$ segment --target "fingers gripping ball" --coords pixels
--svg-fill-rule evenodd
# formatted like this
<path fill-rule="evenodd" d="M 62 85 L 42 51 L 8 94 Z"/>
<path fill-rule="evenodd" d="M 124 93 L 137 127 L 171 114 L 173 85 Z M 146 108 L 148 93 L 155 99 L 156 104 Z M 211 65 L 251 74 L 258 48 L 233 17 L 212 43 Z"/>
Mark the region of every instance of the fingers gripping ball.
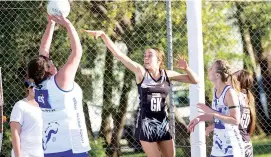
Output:
<path fill-rule="evenodd" d="M 48 3 L 47 8 L 47 12 L 49 15 L 62 16 L 67 17 L 69 15 L 70 11 L 70 4 L 68 0 L 49 0 Z"/>

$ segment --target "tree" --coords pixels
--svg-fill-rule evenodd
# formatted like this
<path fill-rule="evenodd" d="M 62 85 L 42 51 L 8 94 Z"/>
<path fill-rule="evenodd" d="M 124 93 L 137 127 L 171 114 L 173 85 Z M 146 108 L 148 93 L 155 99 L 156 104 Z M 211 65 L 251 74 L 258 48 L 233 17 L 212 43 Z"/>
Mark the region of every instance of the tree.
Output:
<path fill-rule="evenodd" d="M 270 116 L 271 111 L 269 103 L 271 99 L 271 92 L 270 88 L 271 86 L 270 82 L 271 76 L 268 63 L 268 58 L 264 56 L 264 51 L 265 47 L 263 43 L 264 43 L 268 40 L 270 29 L 269 31 L 268 25 L 271 20 L 268 15 L 268 13 L 271 9 L 271 7 L 265 2 L 253 3 L 239 2 L 235 2 L 236 9 L 236 13 L 235 17 L 237 20 L 236 24 L 238 25 L 242 39 L 244 52 L 248 57 L 248 61 L 245 61 L 247 69 L 251 69 L 255 74 L 255 84 L 254 91 L 256 98 L 256 108 L 258 113 L 264 113 L 262 114 L 257 114 L 260 125 L 264 132 L 268 135 L 271 133 L 269 123 L 270 125 L 270 119 L 266 116 L 269 114 Z M 266 98 L 266 101 L 263 101 L 263 98 Z M 264 107 L 267 106 L 268 110 Z"/>

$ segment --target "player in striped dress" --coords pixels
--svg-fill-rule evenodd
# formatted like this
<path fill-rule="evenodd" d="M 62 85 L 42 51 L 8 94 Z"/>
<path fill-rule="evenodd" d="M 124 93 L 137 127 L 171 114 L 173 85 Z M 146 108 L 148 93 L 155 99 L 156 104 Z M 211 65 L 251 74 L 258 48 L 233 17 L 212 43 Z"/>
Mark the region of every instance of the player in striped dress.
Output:
<path fill-rule="evenodd" d="M 253 84 L 253 78 L 251 74 L 246 70 L 240 70 L 234 73 L 234 74 L 237 78 L 240 84 L 240 92 L 239 97 L 240 101 L 241 117 L 239 128 L 245 147 L 245 156 L 248 157 L 253 157 L 253 149 L 252 144 L 250 138 L 254 132 L 255 129 L 256 119 L 255 105 L 254 98 L 250 90 Z"/>
<path fill-rule="evenodd" d="M 233 89 L 236 85 L 237 81 L 234 81 L 234 78 L 231 74 L 230 69 L 226 61 L 221 60 L 217 60 L 211 67 L 208 71 L 208 79 L 213 83 L 215 88 L 214 93 L 212 104 L 212 108 L 204 104 L 198 104 L 198 107 L 203 114 L 197 117 L 190 122 L 189 127 L 189 131 L 192 132 L 197 124 L 201 121 L 213 121 L 214 125 L 213 145 L 211 153 L 211 157 L 244 157 L 244 146 L 241 135 L 239 131 L 238 125 L 240 124 L 240 111 L 238 97 L 237 92 Z M 227 82 L 230 78 L 233 85 L 233 87 L 228 85 L 227 86 Z"/>
<path fill-rule="evenodd" d="M 141 65 L 131 60 L 128 56 L 124 55 L 106 34 L 102 31 L 85 31 L 88 33 L 96 37 L 101 37 L 113 55 L 119 60 L 130 70 L 135 73 L 137 83 L 140 102 L 139 110 L 137 114 L 136 131 L 135 136 L 139 139 L 142 146 L 144 150 L 148 157 L 158 157 L 162 155 L 164 157 L 171 157 L 175 156 L 174 142 L 170 134 L 169 127 L 169 122 L 167 112 L 166 103 L 165 101 L 169 91 L 170 81 L 176 81 L 195 84 L 198 83 L 198 79 L 188 66 L 186 62 L 181 58 L 179 59 L 178 64 L 180 69 L 184 70 L 187 74 L 180 74 L 177 72 L 170 70 L 166 70 L 163 68 L 164 62 L 164 53 L 160 49 L 154 48 L 150 48 L 145 51 L 144 58 L 144 66 Z"/>

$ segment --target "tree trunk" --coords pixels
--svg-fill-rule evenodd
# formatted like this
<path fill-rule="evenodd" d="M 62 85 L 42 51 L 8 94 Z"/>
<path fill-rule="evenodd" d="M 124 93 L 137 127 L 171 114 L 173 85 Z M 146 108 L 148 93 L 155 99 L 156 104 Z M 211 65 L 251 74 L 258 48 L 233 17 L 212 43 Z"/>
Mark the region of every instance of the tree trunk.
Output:
<path fill-rule="evenodd" d="M 90 120 L 88 106 L 86 103 L 83 103 L 83 110 L 85 118 L 86 125 L 88 136 L 89 137 L 94 138 L 94 134 L 93 134 Z"/>
<path fill-rule="evenodd" d="M 111 113 L 113 106 L 112 101 L 111 103 L 112 97 L 113 81 L 114 79 L 112 71 L 113 71 L 113 57 L 109 51 L 108 49 L 107 51 L 105 61 L 106 64 L 105 65 L 104 77 L 103 96 L 102 116 L 101 129 L 101 134 L 100 136 L 104 138 L 107 146 L 108 145 L 112 142 L 111 141 L 112 131 L 110 126 L 111 118 L 110 120 Z"/>
<path fill-rule="evenodd" d="M 120 149 L 120 145 L 119 141 L 120 141 L 125 123 L 126 115 L 126 110 L 128 106 L 129 93 L 132 87 L 132 83 L 134 79 L 134 77 L 128 69 L 125 69 L 124 76 L 124 85 L 122 89 L 122 93 L 121 94 L 119 107 L 116 112 L 115 111 L 113 116 L 114 124 L 114 128 L 113 130 L 111 142 L 112 156 L 115 157 L 119 156 L 121 152 Z"/>
<path fill-rule="evenodd" d="M 118 109 L 113 112 L 113 116 L 114 128 L 112 133 L 111 144 L 109 148 L 111 150 L 107 152 L 111 153 L 108 155 L 111 157 L 111 156 L 116 157 L 121 155 L 120 141 L 122 136 L 123 128 L 125 124 L 126 114 L 127 106 L 128 108 L 129 93 L 132 87 L 133 79 L 134 81 L 134 76 L 132 72 L 128 69 L 126 68 L 124 72 L 124 77 L 123 79 L 124 83 L 122 89 L 119 106 Z M 126 17 L 121 20 L 127 20 L 125 21 L 120 21 L 116 23 L 116 28 L 115 30 L 116 34 L 125 38 L 130 38 L 130 36 L 131 28 L 134 27 L 135 23 L 135 12 L 134 12 L 131 18 Z M 132 51 L 133 53 L 132 43 L 127 42 L 126 44 L 128 48 L 128 52 L 127 56 L 129 56 Z M 122 40 L 126 41 L 125 39 Z"/>
<path fill-rule="evenodd" d="M 266 97 L 265 93 L 261 93 L 264 95 L 260 95 L 262 90 L 263 90 L 263 85 L 262 87 L 263 81 L 261 80 L 262 76 L 262 72 L 265 72 L 262 68 L 263 66 L 257 56 L 258 55 L 256 54 L 263 50 L 261 50 L 260 34 L 254 34 L 254 30 L 253 32 L 250 23 L 246 23 L 246 21 L 241 15 L 243 12 L 242 3 L 236 2 L 236 7 L 237 9 L 236 14 L 237 24 L 239 28 L 242 40 L 244 53 L 250 58 L 250 62 L 252 63 L 252 68 L 255 73 L 254 78 L 254 86 L 252 90 L 254 94 L 255 98 L 255 105 L 257 113 L 259 113 L 257 119 L 257 125 L 258 123 L 256 130 L 264 130 L 265 133 L 268 133 L 268 129 L 265 127 L 266 123 L 265 119 L 267 119 L 265 115 L 263 114 L 262 113 L 264 113 L 262 101 L 261 103 L 260 98 L 262 96 Z M 245 64 L 244 69 L 245 67 L 245 69 L 249 67 L 249 65 Z M 244 63 L 247 63 L 246 62 L 244 59 Z M 258 128 L 261 127 L 263 128 Z"/>
<path fill-rule="evenodd" d="M 108 52 L 106 56 L 106 65 L 104 79 L 105 80 L 104 85 L 104 102 L 102 114 L 102 135 L 106 140 L 106 154 L 110 156 L 118 156 L 120 153 L 120 147 L 119 142 L 121 138 L 123 127 L 125 123 L 126 111 L 128 104 L 128 94 L 131 88 L 133 77 L 128 69 L 125 69 L 124 81 L 124 85 L 122 91 L 120 102 L 118 109 L 114 109 L 111 102 L 112 98 L 112 86 L 113 88 L 112 82 L 110 85 L 110 81 L 114 79 L 112 74 L 113 68 L 113 57 Z M 115 26 L 114 35 L 119 36 L 129 36 L 124 32 L 129 32 L 131 27 L 134 23 L 135 17 L 135 13 L 133 13 L 132 19 L 126 17 L 121 20 L 128 20 L 129 22 L 120 21 L 116 21 Z M 103 6 L 102 3 L 96 2 L 93 4 L 97 7 L 94 7 L 95 12 L 99 12 L 103 18 L 107 18 L 107 12 L 106 7 Z M 110 125 L 110 112 L 112 115 L 114 126 L 113 131 L 111 130 Z M 128 45 L 129 52 L 132 52 Z M 113 42 L 115 38 L 112 36 L 110 36 L 114 38 Z"/>
<path fill-rule="evenodd" d="M 271 112 L 270 106 L 269 104 L 271 101 L 271 79 L 270 75 L 271 76 L 268 69 L 268 62 L 266 58 L 264 58 L 263 53 L 262 43 L 261 40 L 263 35 L 262 32 L 264 32 L 260 29 L 253 29 L 251 25 L 249 31 L 251 37 L 251 41 L 255 56 L 256 59 L 259 64 L 260 68 L 260 70 L 262 77 L 262 81 L 260 85 L 259 83 L 260 90 L 260 94 L 265 96 L 266 97 L 265 106 L 267 106 L 268 107 L 264 109 L 265 116 L 266 112 L 270 117 Z M 264 122 L 263 122 L 265 127 L 263 128 L 265 133 L 268 135 L 271 135 L 271 126 L 269 125 L 271 122 L 271 120 L 270 119 L 265 117 Z"/>

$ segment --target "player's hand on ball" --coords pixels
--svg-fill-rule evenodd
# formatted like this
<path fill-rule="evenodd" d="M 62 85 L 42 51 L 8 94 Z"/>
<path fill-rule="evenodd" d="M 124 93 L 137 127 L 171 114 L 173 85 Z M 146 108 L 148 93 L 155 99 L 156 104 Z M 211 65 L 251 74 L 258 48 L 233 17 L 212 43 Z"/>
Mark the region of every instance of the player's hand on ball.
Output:
<path fill-rule="evenodd" d="M 94 36 L 95 40 L 96 39 L 105 34 L 103 31 L 96 31 L 86 30 L 82 30 L 85 32 L 93 36 Z"/>
<path fill-rule="evenodd" d="M 52 16 L 50 15 L 47 16 L 48 23 L 50 23 L 54 24 L 55 22 L 52 18 Z"/>
<path fill-rule="evenodd" d="M 69 25 L 70 23 L 70 21 L 66 18 L 63 16 L 57 16 L 53 15 L 52 14 L 51 19 L 60 25 L 65 26 Z"/>

